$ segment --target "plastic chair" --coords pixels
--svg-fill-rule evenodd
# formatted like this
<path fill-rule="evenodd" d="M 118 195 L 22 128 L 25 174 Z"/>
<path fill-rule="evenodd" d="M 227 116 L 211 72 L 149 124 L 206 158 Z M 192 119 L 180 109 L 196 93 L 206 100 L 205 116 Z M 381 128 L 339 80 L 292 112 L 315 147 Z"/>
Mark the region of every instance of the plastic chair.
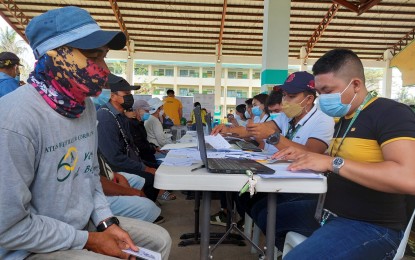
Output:
<path fill-rule="evenodd" d="M 307 237 L 295 232 L 292 232 L 292 231 L 287 233 L 284 244 L 283 254 L 283 258 L 284 258 L 286 254 L 290 251 L 296 246 L 303 242 L 303 241 L 307 239 Z M 409 236 L 412 226 L 415 214 L 415 209 L 408 224 L 405 230 L 405 232 L 397 250 L 397 252 L 393 260 L 399 260 L 403 258 L 408 240 Z"/>

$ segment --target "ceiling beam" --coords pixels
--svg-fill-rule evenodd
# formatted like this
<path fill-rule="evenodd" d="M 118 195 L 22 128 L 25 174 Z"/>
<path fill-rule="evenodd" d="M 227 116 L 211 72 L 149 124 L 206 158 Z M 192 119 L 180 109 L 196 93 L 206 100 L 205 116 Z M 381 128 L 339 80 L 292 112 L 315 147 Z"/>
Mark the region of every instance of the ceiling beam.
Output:
<path fill-rule="evenodd" d="M 121 12 L 116 1 L 118 0 L 109 0 L 109 2 L 113 11 L 115 17 L 120 28 L 125 35 L 126 37 L 126 46 L 128 50 L 129 53 L 133 53 L 135 49 L 131 49 L 130 42 L 130 37 L 127 29 L 121 14 Z"/>
<path fill-rule="evenodd" d="M 222 43 L 224 30 L 225 25 L 225 21 L 227 8 L 227 0 L 224 0 L 222 9 L 222 14 L 220 30 L 218 44 L 217 49 L 218 47 L 217 54 L 217 61 L 220 62 L 221 56 Z"/>
<path fill-rule="evenodd" d="M 340 6 L 339 4 L 332 4 L 332 5 L 329 9 L 320 23 L 309 39 L 306 45 L 306 54 L 304 58 L 304 62 L 306 62 L 309 55 L 314 47 L 317 43 L 324 32 L 332 20 Z"/>
<path fill-rule="evenodd" d="M 4 6 L 13 18 L 16 19 L 19 24 L 24 28 L 26 27 L 29 22 L 29 20 L 26 16 L 19 8 L 14 1 L 15 0 L 0 0 L 0 1 Z M 22 38 L 22 39 L 28 43 L 28 41 L 24 34 L 17 28 L 3 12 L 1 12 L 1 15 Z"/>
<path fill-rule="evenodd" d="M 394 56 L 397 54 L 405 47 L 411 42 L 415 39 L 415 28 L 414 28 L 411 30 L 402 38 L 390 48 L 386 48 L 388 49 L 392 49 L 392 55 Z M 383 60 L 384 57 L 383 54 L 380 56 L 380 60 Z"/>
<path fill-rule="evenodd" d="M 360 14 L 364 13 L 369 9 L 374 6 L 378 4 L 381 0 L 368 0 L 368 1 L 360 5 L 359 4 L 358 15 L 362 15 Z"/>

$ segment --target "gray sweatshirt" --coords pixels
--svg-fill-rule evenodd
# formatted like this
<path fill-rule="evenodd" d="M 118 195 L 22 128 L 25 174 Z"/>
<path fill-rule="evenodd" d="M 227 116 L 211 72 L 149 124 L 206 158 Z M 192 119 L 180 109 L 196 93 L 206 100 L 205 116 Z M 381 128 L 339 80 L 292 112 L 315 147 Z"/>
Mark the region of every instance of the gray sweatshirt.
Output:
<path fill-rule="evenodd" d="M 13 256 L 24 257 L 31 252 L 38 253 L 72 249 L 83 249 L 89 235 L 84 229 L 90 219 L 96 224 L 112 215 L 102 190 L 99 177 L 99 170 L 96 153 L 97 145 L 96 115 L 94 105 L 90 99 L 86 98 L 86 108 L 79 119 L 70 119 L 60 115 L 50 107 L 32 86 L 26 85 L 0 99 L 0 259 Z"/>

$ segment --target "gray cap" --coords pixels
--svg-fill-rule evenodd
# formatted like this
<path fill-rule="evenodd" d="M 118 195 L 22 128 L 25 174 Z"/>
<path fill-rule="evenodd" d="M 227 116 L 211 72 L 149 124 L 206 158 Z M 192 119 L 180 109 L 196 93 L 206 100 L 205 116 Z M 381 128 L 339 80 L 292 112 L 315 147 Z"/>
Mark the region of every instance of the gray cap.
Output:
<path fill-rule="evenodd" d="M 150 110 L 151 109 L 148 103 L 144 100 L 138 99 L 135 97 L 134 98 L 135 100 L 132 108 L 134 109 L 132 110 L 142 109 L 146 110 Z"/>

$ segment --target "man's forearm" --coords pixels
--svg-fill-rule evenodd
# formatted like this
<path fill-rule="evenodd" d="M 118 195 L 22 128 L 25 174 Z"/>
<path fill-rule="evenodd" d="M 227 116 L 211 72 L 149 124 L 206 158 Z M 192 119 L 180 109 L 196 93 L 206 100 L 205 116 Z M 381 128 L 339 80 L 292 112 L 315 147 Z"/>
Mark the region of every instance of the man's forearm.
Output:
<path fill-rule="evenodd" d="M 101 182 L 105 196 L 141 196 L 143 192 L 134 188 L 122 186 L 114 182 L 109 180 L 106 178 L 101 176 Z"/>

